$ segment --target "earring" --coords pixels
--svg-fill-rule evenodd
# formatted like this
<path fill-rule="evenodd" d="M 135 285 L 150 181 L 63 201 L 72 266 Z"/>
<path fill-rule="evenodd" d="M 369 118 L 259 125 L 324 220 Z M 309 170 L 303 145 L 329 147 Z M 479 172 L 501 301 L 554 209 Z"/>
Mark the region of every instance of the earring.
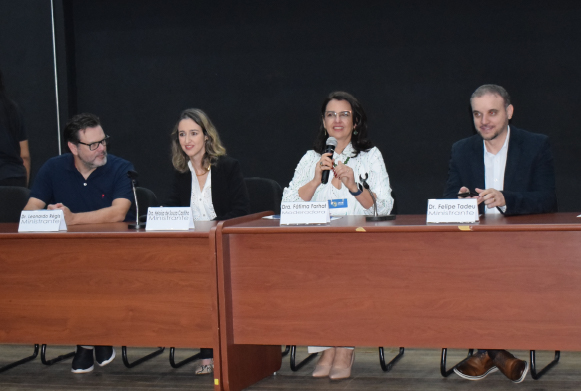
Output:
<path fill-rule="evenodd" d="M 358 135 L 358 131 L 356 130 L 354 130 L 353 134 L 356 135 Z"/>

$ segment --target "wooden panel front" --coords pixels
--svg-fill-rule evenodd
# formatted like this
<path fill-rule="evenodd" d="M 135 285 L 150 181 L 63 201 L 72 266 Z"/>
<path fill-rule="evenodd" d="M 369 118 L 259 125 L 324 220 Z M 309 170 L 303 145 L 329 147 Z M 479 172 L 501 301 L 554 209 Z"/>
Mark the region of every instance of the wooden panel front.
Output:
<path fill-rule="evenodd" d="M 232 338 L 235 344 L 295 344 L 299 345 L 440 347 L 567 350 L 581 350 L 581 231 L 431 232 L 333 233 L 322 231 L 305 233 L 228 234 L 229 250 L 225 259 L 231 283 Z"/>
<path fill-rule="evenodd" d="M 0 242 L 0 343 L 30 343 L 146 346 L 211 347 L 217 345 L 217 309 L 215 264 L 209 249 L 208 237 L 157 237 L 144 234 L 123 235 L 117 239 L 114 235 L 78 235 L 63 233 L 51 237 L 45 234 L 33 235 L 5 235 Z"/>

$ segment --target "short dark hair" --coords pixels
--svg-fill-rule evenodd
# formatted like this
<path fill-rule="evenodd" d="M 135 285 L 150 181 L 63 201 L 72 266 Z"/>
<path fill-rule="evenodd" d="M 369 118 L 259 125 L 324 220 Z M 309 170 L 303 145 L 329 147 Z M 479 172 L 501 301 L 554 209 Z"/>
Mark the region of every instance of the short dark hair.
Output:
<path fill-rule="evenodd" d="M 353 125 L 355 126 L 354 133 L 356 130 L 357 134 L 352 134 L 351 142 L 352 146 L 355 151 L 355 157 L 362 151 L 367 151 L 373 147 L 373 143 L 367 139 L 367 118 L 364 109 L 359 101 L 349 93 L 341 91 L 336 91 L 329 94 L 325 99 L 321 107 L 321 120 L 319 130 L 314 145 L 314 150 L 320 154 L 324 153 L 326 146 L 326 141 L 329 137 L 324 127 L 324 116 L 327 105 L 331 100 L 345 100 L 349 102 L 352 108 L 353 114 Z"/>
<path fill-rule="evenodd" d="M 78 134 L 80 130 L 96 127 L 101 125 L 100 119 L 96 115 L 89 113 L 82 113 L 74 116 L 68 121 L 64 130 L 64 137 L 66 142 L 70 142 L 77 145 L 80 141 Z"/>
<path fill-rule="evenodd" d="M 506 109 L 511 103 L 511 99 L 507 91 L 502 86 L 491 84 L 486 84 L 477 88 L 473 93 L 470 99 L 479 98 L 483 96 L 488 94 L 495 95 L 501 97 L 504 101 L 504 105 Z"/>

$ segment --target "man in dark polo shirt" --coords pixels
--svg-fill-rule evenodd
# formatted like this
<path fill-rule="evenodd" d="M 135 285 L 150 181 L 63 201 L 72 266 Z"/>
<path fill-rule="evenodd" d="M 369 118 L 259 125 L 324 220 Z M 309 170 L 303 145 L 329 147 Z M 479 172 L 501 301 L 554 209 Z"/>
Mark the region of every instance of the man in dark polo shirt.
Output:
<path fill-rule="evenodd" d="M 68 122 L 63 134 L 71 152 L 50 159 L 41 168 L 35 178 L 31 191 L 30 198 L 24 210 L 37 210 L 45 208 L 49 210 L 59 209 L 63 211 L 67 225 L 114 222 L 124 221 L 131 206 L 133 196 L 131 184 L 126 172 L 133 169 L 133 165 L 126 160 L 107 154 L 107 142 L 109 137 L 105 135 L 98 117 L 92 114 L 80 114 L 75 116 Z M 72 365 L 72 373 L 85 373 L 93 370 L 93 346 L 78 346 Z M 108 365 L 115 357 L 115 352 L 112 346 L 95 346 L 95 358 L 99 366 Z"/>

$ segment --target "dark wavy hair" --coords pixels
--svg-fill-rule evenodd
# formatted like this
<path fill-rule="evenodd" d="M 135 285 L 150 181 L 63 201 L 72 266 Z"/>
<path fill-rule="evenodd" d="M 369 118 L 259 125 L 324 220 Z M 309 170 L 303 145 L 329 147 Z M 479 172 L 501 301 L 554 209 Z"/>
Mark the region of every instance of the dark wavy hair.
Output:
<path fill-rule="evenodd" d="M 349 93 L 341 91 L 336 91 L 329 94 L 321 106 L 321 121 L 318 134 L 314 143 L 314 150 L 320 154 L 324 153 L 326 146 L 326 141 L 329 136 L 324 127 L 324 116 L 327 105 L 331 100 L 345 100 L 349 102 L 352 108 L 353 116 L 354 132 L 357 131 L 358 135 L 352 134 L 351 143 L 355 152 L 354 158 L 362 151 L 367 151 L 374 146 L 371 140 L 367 139 L 367 117 L 363 108 L 359 101 Z"/>

